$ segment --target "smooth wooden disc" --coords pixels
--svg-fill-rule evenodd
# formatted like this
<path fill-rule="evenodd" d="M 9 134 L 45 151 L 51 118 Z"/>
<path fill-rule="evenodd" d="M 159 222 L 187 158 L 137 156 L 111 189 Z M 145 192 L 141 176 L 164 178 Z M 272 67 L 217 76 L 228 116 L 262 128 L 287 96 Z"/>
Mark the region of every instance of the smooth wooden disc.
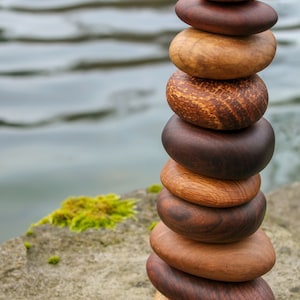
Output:
<path fill-rule="evenodd" d="M 225 244 L 214 244 L 202 243 L 188 239 L 176 233 L 167 227 L 161 220 L 154 228 L 150 235 L 150 244 L 155 253 L 170 266 L 189 274 L 209 279 L 228 282 L 242 282 L 252 280 L 261 276 L 270 271 L 275 263 L 276 256 L 273 246 L 269 239 L 263 231 L 259 229 L 252 235 L 238 242 Z"/>
<path fill-rule="evenodd" d="M 157 200 L 157 211 L 162 221 L 171 229 L 187 238 L 206 243 L 228 243 L 238 241 L 252 234 L 258 229 L 262 222 L 265 214 L 266 206 L 266 200 L 264 195 L 261 191 L 250 201 L 243 205 L 236 206 L 231 208 L 210 208 L 194 204 L 181 199 L 171 194 L 167 189 L 163 189 L 159 194 Z"/>
<path fill-rule="evenodd" d="M 187 28 L 175 36 L 170 45 L 169 50 L 170 59 L 176 66 L 184 72 L 190 75 L 202 78 L 223 80 L 247 77 L 256 73 L 267 67 L 272 61 L 275 55 L 277 43 L 275 38 L 270 30 L 244 37 L 235 37 L 216 34 L 206 32 L 193 28 Z"/>
<path fill-rule="evenodd" d="M 239 3 L 222 4 L 205 0 L 179 0 L 175 6 L 175 11 L 178 17 L 184 22 L 195 28 L 208 32 L 229 35 L 238 35 L 238 36 L 255 34 L 269 29 L 278 21 L 278 16 L 275 10 L 270 6 L 260 1 L 250 1 Z"/>
<path fill-rule="evenodd" d="M 246 300 L 275 300 L 274 294 L 265 280 L 260 277 L 254 280 L 246 282 L 234 283 L 223 282 L 210 280 L 188 274 L 171 267 L 162 260 L 152 252 L 147 261 L 146 267 L 149 279 L 153 284 L 156 289 L 160 291 L 156 293 L 154 300 L 166 300 L 170 299 L 175 300 L 181 300 L 185 299 L 190 300 L 198 300 L 202 299 L 217 300 L 237 300 L 241 299 Z"/>
<path fill-rule="evenodd" d="M 193 77 L 179 70 L 178 70 L 169 78 L 166 89 L 166 95 L 169 106 L 179 117 L 188 122 L 197 126 L 218 130 L 235 130 L 244 128 L 250 126 L 261 118 L 267 109 L 268 101 L 268 92 L 266 86 L 261 78 L 256 75 L 241 79 L 222 81 L 218 80 L 204 79 Z"/>
<path fill-rule="evenodd" d="M 169 120 L 163 130 L 162 135 L 162 143 L 169 156 L 180 164 L 192 171 L 200 175 L 221 179 L 236 180 L 250 177 L 258 173 L 265 168 L 271 159 L 274 151 L 275 143 L 275 138 L 273 128 L 267 120 L 262 118 L 251 126 L 241 130 L 233 131 L 218 131 L 201 128 L 190 124 L 180 119 L 177 115 L 173 115 Z"/>
<path fill-rule="evenodd" d="M 192 172 L 170 158 L 161 171 L 160 178 L 163 185 L 174 195 L 189 202 L 204 206 L 220 208 L 231 207 L 241 205 L 248 202 L 256 196 L 260 189 L 261 182 L 261 178 L 259 174 L 240 180 L 223 180 L 202 176 Z"/>

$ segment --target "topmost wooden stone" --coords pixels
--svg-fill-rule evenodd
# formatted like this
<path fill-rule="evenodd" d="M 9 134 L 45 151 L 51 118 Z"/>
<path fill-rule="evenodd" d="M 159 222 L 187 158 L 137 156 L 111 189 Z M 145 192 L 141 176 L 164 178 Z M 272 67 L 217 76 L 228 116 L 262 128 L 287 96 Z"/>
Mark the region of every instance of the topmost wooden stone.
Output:
<path fill-rule="evenodd" d="M 277 21 L 278 17 L 277 13 L 271 6 L 259 1 L 250 1 L 235 3 L 220 3 L 203 0 L 179 0 L 175 6 L 175 10 L 178 17 L 184 22 L 195 28 L 214 33 L 237 36 L 235 35 L 249 35 L 261 32 L 271 28 Z"/>

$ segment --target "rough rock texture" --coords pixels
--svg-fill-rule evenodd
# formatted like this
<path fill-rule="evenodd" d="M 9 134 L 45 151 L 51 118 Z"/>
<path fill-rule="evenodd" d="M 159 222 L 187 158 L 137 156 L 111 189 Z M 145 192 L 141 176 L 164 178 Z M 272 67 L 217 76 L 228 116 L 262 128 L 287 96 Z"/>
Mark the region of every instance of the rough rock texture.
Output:
<path fill-rule="evenodd" d="M 145 269 L 145 263 L 151 250 L 149 246 L 149 226 L 153 220 L 158 220 L 155 207 L 156 195 L 148 193 L 144 190 L 139 190 L 123 196 L 140 198 L 137 208 L 139 212 L 135 221 L 130 219 L 120 224 L 113 230 L 87 231 L 79 234 L 71 232 L 67 229 L 57 228 L 47 225 L 41 226 L 34 229 L 34 234 L 30 236 L 25 235 L 8 241 L 0 245 L 0 299 L 11 300 L 31 300 L 44 299 L 51 300 L 55 299 L 74 300 L 84 299 L 95 300 L 109 299 L 128 300 L 153 300 L 155 291 L 147 277 Z M 277 262 L 274 268 L 264 277 L 272 288 L 277 300 L 300 299 L 300 212 L 300 182 L 282 188 L 268 195 L 268 205 L 266 218 L 262 226 L 274 244 L 277 254 Z M 48 258 L 53 255 L 60 255 L 60 262 L 55 265 L 48 264 Z M 29 249 L 25 249 L 24 242 L 29 242 L 33 246 Z"/>

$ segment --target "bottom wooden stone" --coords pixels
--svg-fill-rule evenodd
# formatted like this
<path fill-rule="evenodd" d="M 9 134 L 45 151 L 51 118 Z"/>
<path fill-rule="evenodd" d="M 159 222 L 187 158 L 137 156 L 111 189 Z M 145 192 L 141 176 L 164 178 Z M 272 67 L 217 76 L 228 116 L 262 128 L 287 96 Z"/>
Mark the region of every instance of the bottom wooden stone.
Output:
<path fill-rule="evenodd" d="M 254 280 L 246 282 L 234 283 L 215 281 L 194 276 L 183 272 L 171 267 L 158 257 L 156 254 L 152 253 L 149 257 L 146 265 L 148 276 L 155 288 L 159 291 L 155 296 L 154 300 L 200 300 L 235 300 L 239 299 L 248 300 L 275 300 L 274 294 L 268 284 L 260 277 Z"/>

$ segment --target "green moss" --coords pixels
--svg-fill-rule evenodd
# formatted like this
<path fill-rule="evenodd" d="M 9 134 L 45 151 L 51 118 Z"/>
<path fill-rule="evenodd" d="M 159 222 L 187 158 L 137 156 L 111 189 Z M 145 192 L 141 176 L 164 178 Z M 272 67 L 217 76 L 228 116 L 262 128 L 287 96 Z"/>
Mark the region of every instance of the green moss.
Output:
<path fill-rule="evenodd" d="M 26 234 L 26 236 L 31 236 L 35 233 L 34 232 L 32 228 L 31 226 L 27 231 Z"/>
<path fill-rule="evenodd" d="M 153 184 L 151 185 L 147 188 L 147 192 L 150 193 L 159 193 L 162 189 L 162 185 L 160 184 Z"/>
<path fill-rule="evenodd" d="M 158 223 L 158 221 L 153 221 L 148 227 L 148 228 L 151 232 Z"/>
<path fill-rule="evenodd" d="M 54 265 L 59 263 L 60 259 L 60 257 L 55 255 L 50 257 L 49 256 L 48 262 L 49 264 L 53 264 Z"/>
<path fill-rule="evenodd" d="M 101 228 L 113 228 L 118 223 L 126 219 L 134 216 L 136 212 L 134 209 L 136 203 L 136 199 L 127 199 L 121 200 L 119 195 L 113 194 L 109 194 L 105 195 L 99 195 L 95 197 L 82 196 L 76 197 L 71 197 L 63 201 L 61 207 L 42 219 L 32 226 L 36 226 L 44 224 L 51 224 L 62 227 L 69 227 L 70 231 L 80 232 L 90 228 L 98 229 Z"/>
<path fill-rule="evenodd" d="M 32 246 L 33 245 L 29 242 L 26 242 L 25 240 L 24 245 L 27 250 L 31 248 Z"/>

